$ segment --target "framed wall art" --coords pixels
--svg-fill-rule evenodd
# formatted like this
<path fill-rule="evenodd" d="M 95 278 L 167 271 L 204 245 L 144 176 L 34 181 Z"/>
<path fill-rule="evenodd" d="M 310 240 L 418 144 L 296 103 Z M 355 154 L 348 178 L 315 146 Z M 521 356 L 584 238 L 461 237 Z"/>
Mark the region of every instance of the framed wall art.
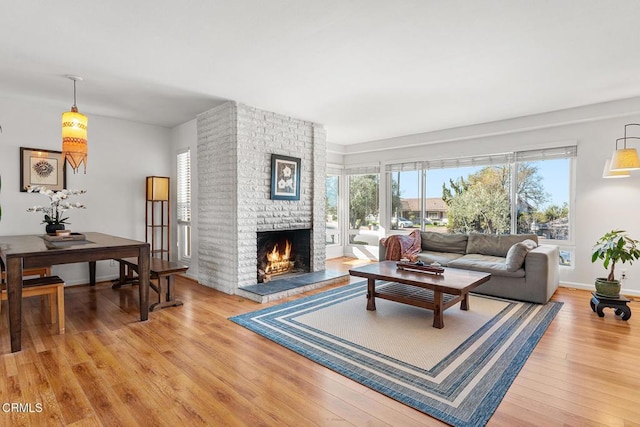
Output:
<path fill-rule="evenodd" d="M 26 192 L 26 186 L 43 186 L 55 191 L 63 190 L 66 186 L 66 168 L 64 159 L 62 152 L 49 150 L 20 147 L 20 191 Z"/>
<path fill-rule="evenodd" d="M 271 159 L 271 200 L 300 200 L 300 171 L 301 159 L 282 155 L 272 154 Z"/>

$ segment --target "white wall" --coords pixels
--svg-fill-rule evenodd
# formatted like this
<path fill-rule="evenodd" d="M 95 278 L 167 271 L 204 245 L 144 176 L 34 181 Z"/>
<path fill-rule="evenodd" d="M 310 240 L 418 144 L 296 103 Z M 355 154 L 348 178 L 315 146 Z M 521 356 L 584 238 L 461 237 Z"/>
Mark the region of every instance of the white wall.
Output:
<path fill-rule="evenodd" d="M 541 147 L 577 141 L 578 147 L 575 176 L 576 186 L 574 213 L 574 235 L 571 243 L 575 246 L 574 267 L 570 269 L 561 268 L 561 280 L 564 285 L 592 289 L 594 278 L 606 275 L 601 264 L 591 264 L 591 248 L 601 235 L 614 228 L 627 230 L 632 238 L 640 239 L 640 223 L 637 218 L 640 213 L 640 171 L 632 172 L 632 178 L 607 180 L 601 178 L 605 159 L 610 156 L 615 146 L 615 140 L 623 136 L 624 125 L 628 123 L 640 123 L 640 98 L 625 100 L 528 117 L 449 130 L 346 146 L 344 157 L 346 166 L 359 164 L 440 159 Z M 632 265 L 617 266 L 617 270 L 624 268 L 628 270 L 627 279 L 623 284 L 623 291 L 629 294 L 640 295 L 640 261 Z M 640 127 L 629 127 L 627 136 L 640 136 Z M 630 140 L 630 145 L 638 148 L 637 140 Z"/>
<path fill-rule="evenodd" d="M 74 175 L 71 169 L 67 169 L 67 188 L 86 189 L 88 193 L 71 199 L 83 202 L 87 210 L 69 210 L 70 224 L 67 228 L 77 232 L 90 231 L 102 232 L 143 241 L 145 237 L 145 177 L 151 175 L 169 176 L 171 172 L 170 129 L 94 115 L 79 108 L 88 117 L 88 144 L 89 148 L 87 174 L 82 174 L 82 168 Z M 2 179 L 0 202 L 2 206 L 2 217 L 0 221 L 0 235 L 44 234 L 41 213 L 29 213 L 25 210 L 32 205 L 48 205 L 48 198 L 39 194 L 23 193 L 19 191 L 20 182 L 19 147 L 26 147 L 61 151 L 61 129 L 60 120 L 63 109 L 55 109 L 25 100 L 6 99 L 0 98 L 0 124 L 3 128 L 0 138 L 0 172 Z M 54 273 L 60 275 L 69 284 L 88 283 L 88 267 L 84 264 L 54 266 Z M 111 266 L 109 261 L 100 261 L 97 270 L 98 281 L 117 276 L 117 266 Z"/>

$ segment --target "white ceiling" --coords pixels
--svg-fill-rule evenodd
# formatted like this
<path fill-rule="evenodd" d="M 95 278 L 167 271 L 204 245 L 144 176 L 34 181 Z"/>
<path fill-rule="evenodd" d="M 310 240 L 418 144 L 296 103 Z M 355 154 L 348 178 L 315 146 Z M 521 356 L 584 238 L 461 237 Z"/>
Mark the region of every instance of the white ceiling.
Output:
<path fill-rule="evenodd" d="M 259 108 L 324 124 L 331 143 L 348 144 L 498 120 L 640 95 L 640 1 L 636 0 L 396 0 L 261 0 L 168 0 L 52 1 L 22 0 L 4 2 L 0 10 L 0 99 L 28 98 L 66 111 L 72 104 L 72 83 L 63 76 L 72 73 L 85 78 L 78 86 L 78 109 L 84 113 L 102 115 L 173 127 L 229 98 Z"/>

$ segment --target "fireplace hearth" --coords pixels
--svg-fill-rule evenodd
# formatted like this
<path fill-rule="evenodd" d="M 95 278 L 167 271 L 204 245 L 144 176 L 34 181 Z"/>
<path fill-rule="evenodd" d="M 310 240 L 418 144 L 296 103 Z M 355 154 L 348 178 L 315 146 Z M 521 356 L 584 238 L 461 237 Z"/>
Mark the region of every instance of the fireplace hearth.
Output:
<path fill-rule="evenodd" d="M 258 232 L 257 237 L 257 282 L 262 283 L 267 282 L 275 278 L 281 278 L 294 276 L 300 274 L 310 272 L 310 255 L 311 229 L 301 229 L 299 230 L 286 230 L 262 232 Z"/>

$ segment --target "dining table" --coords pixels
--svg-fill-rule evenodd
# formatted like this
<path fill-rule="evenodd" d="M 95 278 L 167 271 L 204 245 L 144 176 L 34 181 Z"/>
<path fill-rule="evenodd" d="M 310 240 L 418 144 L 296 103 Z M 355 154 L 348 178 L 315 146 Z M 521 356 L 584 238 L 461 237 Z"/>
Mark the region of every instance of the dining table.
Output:
<path fill-rule="evenodd" d="M 6 269 L 6 283 L 9 318 L 9 327 L 11 343 L 11 352 L 21 351 L 22 319 L 22 289 L 23 269 L 73 263 L 85 262 L 89 263 L 89 281 L 91 286 L 95 285 L 96 262 L 100 260 L 117 259 L 132 257 L 137 258 L 139 278 L 139 291 L 140 321 L 148 320 L 149 306 L 150 248 L 149 243 L 129 239 L 97 232 L 74 233 L 73 240 L 48 238 L 44 235 L 26 235 L 0 236 L 0 258 Z"/>

